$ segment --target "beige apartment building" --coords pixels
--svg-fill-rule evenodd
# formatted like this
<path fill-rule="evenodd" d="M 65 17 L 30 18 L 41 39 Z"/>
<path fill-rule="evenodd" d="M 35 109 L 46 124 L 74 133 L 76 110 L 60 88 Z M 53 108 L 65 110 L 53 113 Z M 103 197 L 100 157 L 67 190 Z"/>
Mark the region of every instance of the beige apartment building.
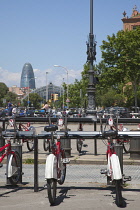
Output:
<path fill-rule="evenodd" d="M 133 9 L 131 17 L 126 16 L 127 14 L 124 10 L 123 16 L 125 17 L 122 19 L 123 23 L 123 28 L 124 32 L 126 30 L 135 30 L 137 26 L 140 26 L 140 15 L 139 10 L 138 12 L 136 5 Z"/>
<path fill-rule="evenodd" d="M 11 87 L 9 87 L 9 92 L 13 92 L 13 93 L 17 94 L 19 100 L 20 99 L 24 96 L 24 94 L 21 89 L 22 88 L 20 88 L 15 85 Z"/>

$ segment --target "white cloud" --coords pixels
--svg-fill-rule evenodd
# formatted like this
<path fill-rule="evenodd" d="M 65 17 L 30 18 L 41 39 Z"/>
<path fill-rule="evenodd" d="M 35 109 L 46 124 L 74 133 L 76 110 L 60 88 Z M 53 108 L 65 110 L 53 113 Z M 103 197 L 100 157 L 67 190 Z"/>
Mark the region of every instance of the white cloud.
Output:
<path fill-rule="evenodd" d="M 0 82 L 2 82 L 6 84 L 8 88 L 9 87 L 15 85 L 17 85 L 19 88 L 20 83 L 21 73 L 17 73 L 9 72 L 10 71 L 3 69 L 1 66 L 0 68 Z"/>
<path fill-rule="evenodd" d="M 46 85 L 46 81 L 47 79 L 47 83 L 51 82 L 55 85 L 60 85 L 63 83 L 63 79 L 64 77 L 64 82 L 67 83 L 67 76 L 66 72 L 59 74 L 57 73 L 59 72 L 52 69 L 41 70 L 39 69 L 34 69 L 34 74 L 36 78 L 36 88 L 38 88 Z M 19 72 L 13 73 L 15 72 L 11 72 L 0 67 L 0 82 L 6 83 L 7 87 L 11 87 L 11 86 L 15 85 L 18 87 L 20 86 L 21 72 L 17 73 Z M 68 73 L 68 80 L 69 84 L 74 82 L 76 78 L 77 79 L 80 80 L 81 78 L 81 71 L 83 70 L 76 70 L 78 71 L 73 70 L 69 70 Z M 47 76 L 46 73 L 46 72 L 48 72 Z"/>
<path fill-rule="evenodd" d="M 38 88 L 42 86 L 45 86 L 47 81 L 47 83 L 48 83 L 52 82 L 55 86 L 56 85 L 60 86 L 63 82 L 63 78 L 64 78 L 64 82 L 67 83 L 67 75 L 64 71 L 62 74 L 58 74 L 58 71 L 52 69 L 48 69 L 44 70 L 34 69 L 34 73 L 36 78 L 37 76 L 36 83 L 36 87 Z M 80 80 L 81 78 L 81 71 L 83 70 L 74 71 L 76 70 L 69 70 L 68 73 L 68 82 L 69 84 L 74 82 L 76 78 L 77 79 Z M 46 73 L 46 72 L 48 72 L 47 76 Z"/>

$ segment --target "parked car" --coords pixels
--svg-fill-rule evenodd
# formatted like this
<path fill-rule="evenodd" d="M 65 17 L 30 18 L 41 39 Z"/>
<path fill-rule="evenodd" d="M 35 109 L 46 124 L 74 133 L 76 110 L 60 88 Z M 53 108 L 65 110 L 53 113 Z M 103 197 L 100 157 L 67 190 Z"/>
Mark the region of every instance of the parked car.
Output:
<path fill-rule="evenodd" d="M 129 111 L 128 108 L 124 107 L 106 107 L 106 108 L 98 112 L 97 111 L 97 116 L 98 118 L 100 113 L 103 117 L 104 118 L 105 118 L 109 115 L 108 114 L 112 113 L 115 118 L 118 114 L 119 119 L 120 118 L 130 118 L 131 116 Z"/>
<path fill-rule="evenodd" d="M 25 115 L 25 116 L 30 117 L 34 117 L 34 114 L 35 110 L 33 109 L 27 109 Z"/>
<path fill-rule="evenodd" d="M 1 109 L 0 112 L 0 117 L 4 117 L 8 116 L 8 110 L 6 109 Z"/>

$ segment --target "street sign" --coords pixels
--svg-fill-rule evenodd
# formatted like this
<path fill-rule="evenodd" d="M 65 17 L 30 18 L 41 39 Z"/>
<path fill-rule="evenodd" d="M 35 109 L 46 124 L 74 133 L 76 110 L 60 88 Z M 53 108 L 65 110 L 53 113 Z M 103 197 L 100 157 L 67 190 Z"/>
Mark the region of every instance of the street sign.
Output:
<path fill-rule="evenodd" d="M 69 103 L 70 101 L 71 100 L 67 99 L 66 102 Z"/>

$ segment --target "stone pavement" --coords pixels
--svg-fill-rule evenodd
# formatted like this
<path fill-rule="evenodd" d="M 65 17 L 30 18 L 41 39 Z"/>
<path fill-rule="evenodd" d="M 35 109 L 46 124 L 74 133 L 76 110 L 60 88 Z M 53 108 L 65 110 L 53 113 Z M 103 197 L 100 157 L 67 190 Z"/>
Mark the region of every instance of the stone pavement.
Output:
<path fill-rule="evenodd" d="M 96 164 L 103 165 L 107 163 L 106 159 L 106 155 L 104 154 L 96 154 L 98 155 L 90 154 L 83 154 L 79 155 L 77 151 L 77 155 L 76 153 L 71 153 L 71 156 L 69 158 L 71 164 Z M 123 157 L 123 164 L 126 165 L 140 165 L 140 159 L 130 158 L 130 154 L 125 154 L 124 152 Z M 23 163 L 24 163 L 30 159 L 34 159 L 34 153 L 32 152 L 23 152 L 22 157 Z M 46 151 L 46 155 L 45 153 L 39 153 L 38 155 L 38 159 L 39 163 L 45 163 L 48 153 Z"/>

